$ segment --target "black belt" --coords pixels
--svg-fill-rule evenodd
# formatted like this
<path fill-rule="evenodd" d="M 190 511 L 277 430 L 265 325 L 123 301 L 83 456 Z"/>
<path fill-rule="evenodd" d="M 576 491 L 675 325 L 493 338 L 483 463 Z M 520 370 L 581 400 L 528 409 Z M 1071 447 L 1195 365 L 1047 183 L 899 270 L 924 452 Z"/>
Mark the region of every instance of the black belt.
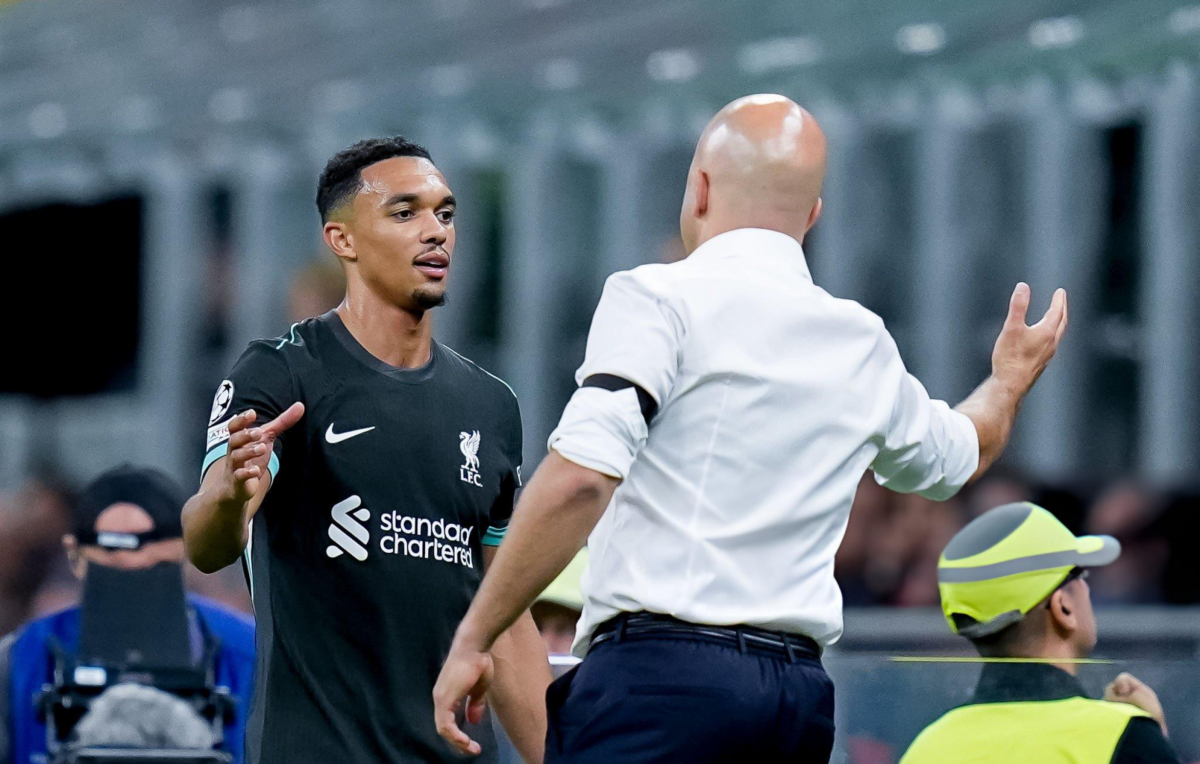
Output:
<path fill-rule="evenodd" d="M 644 612 L 623 613 L 599 625 L 593 635 L 589 649 L 610 641 L 616 643 L 624 640 L 681 637 L 697 639 L 738 648 L 743 651 L 783 658 L 791 662 L 798 659 L 819 660 L 821 653 L 819 645 L 808 636 L 772 631 L 750 626 L 722 626 L 695 624 L 669 616 Z"/>

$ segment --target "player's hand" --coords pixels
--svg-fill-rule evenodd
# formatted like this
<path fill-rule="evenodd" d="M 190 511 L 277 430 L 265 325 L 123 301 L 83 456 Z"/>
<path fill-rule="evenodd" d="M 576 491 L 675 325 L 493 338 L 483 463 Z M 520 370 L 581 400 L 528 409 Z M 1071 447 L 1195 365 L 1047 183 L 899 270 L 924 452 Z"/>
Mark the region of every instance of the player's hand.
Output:
<path fill-rule="evenodd" d="M 297 423 L 304 414 L 304 405 L 298 401 L 265 426 L 253 427 L 258 415 L 254 410 L 248 410 L 232 418 L 229 423 L 229 450 L 225 462 L 222 498 L 229 502 L 241 504 L 253 497 L 259 489 L 261 479 L 266 475 L 275 440 L 284 432 Z"/>
<path fill-rule="evenodd" d="M 465 719 L 472 724 L 478 724 L 482 719 L 486 704 L 486 694 L 494 675 L 494 664 L 490 652 L 472 652 L 454 645 L 440 673 L 433 691 L 435 721 L 438 733 L 459 751 L 465 754 L 478 755 L 482 750 L 480 745 L 459 728 L 456 715 L 466 700 Z"/>
<path fill-rule="evenodd" d="M 1162 728 L 1164 735 L 1167 735 L 1167 727 L 1163 710 L 1160 702 L 1153 689 L 1129 673 L 1122 673 L 1105 688 L 1104 700 L 1112 702 L 1123 702 L 1134 706 L 1148 713 Z"/>
<path fill-rule="evenodd" d="M 1068 324 L 1067 293 L 1061 288 L 1055 291 L 1049 309 L 1039 322 L 1030 327 L 1025 323 L 1031 297 L 1029 285 L 1019 282 L 1012 295 L 1006 321 L 994 347 L 992 358 L 993 375 L 1021 397 L 1027 394 L 1054 356 Z"/>

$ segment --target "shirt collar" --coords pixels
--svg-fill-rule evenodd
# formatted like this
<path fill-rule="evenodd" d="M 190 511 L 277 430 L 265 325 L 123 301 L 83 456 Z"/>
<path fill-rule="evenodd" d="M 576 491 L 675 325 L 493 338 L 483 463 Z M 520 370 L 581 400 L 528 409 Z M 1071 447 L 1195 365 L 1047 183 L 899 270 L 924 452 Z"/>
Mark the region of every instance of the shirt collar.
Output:
<path fill-rule="evenodd" d="M 813 281 L 801 244 L 794 238 L 778 231 L 758 228 L 740 228 L 720 234 L 706 241 L 688 256 L 687 261 L 704 261 L 734 257 L 743 258 L 754 258 L 780 264 L 798 272 L 807 280 Z"/>
<path fill-rule="evenodd" d="M 1014 702 L 1028 702 L 1061 700 L 1076 697 L 1088 697 L 1077 679 L 1065 671 L 1050 664 L 1032 663 L 989 663 L 984 666 L 971 704 Z"/>

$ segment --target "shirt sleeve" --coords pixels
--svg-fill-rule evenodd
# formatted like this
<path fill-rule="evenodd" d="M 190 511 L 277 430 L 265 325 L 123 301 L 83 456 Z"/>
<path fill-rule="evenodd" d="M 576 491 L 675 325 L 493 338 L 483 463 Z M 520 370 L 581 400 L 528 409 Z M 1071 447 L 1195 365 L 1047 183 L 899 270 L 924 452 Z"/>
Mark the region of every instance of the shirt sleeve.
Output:
<path fill-rule="evenodd" d="M 893 339 L 880 322 L 880 339 L 876 347 L 876 361 L 883 370 L 880 391 L 890 405 L 890 415 L 878 435 L 879 451 L 871 466 L 880 485 L 901 493 L 916 493 L 929 499 L 941 501 L 953 497 L 978 468 L 979 453 L 978 434 L 972 421 L 964 415 L 951 409 L 944 401 L 932 400 L 923 385 L 907 371 Z"/>
<path fill-rule="evenodd" d="M 290 370 L 280 350 L 268 341 L 255 341 L 249 346 L 234 366 L 228 377 L 220 383 L 214 397 L 208 426 L 205 455 L 201 468 L 201 478 L 214 463 L 228 453 L 229 422 L 232 417 L 250 409 L 257 411 L 257 424 L 264 424 L 275 418 L 297 400 Z M 273 480 L 279 472 L 284 438 L 276 438 L 268 468 Z"/>
<path fill-rule="evenodd" d="M 1148 717 L 1138 717 L 1130 720 L 1113 755 L 1112 764 L 1178 764 L 1179 759 L 1157 722 Z"/>
<path fill-rule="evenodd" d="M 508 423 L 510 432 L 505 453 L 506 469 L 501 479 L 500 491 L 489 512 L 488 527 L 481 540 L 484 545 L 499 546 L 507 532 L 508 527 L 515 505 L 516 498 L 522 483 L 521 473 L 523 444 L 523 434 L 518 402 L 514 394 L 512 398 L 512 408 Z"/>
<path fill-rule="evenodd" d="M 678 309 L 672 306 L 663 286 L 654 283 L 644 269 L 617 273 L 608 278 L 589 332 L 584 362 L 576 374 L 576 382 L 581 385 L 567 404 L 559 424 L 549 438 L 549 447 L 570 461 L 612 477 L 623 479 L 648 435 L 651 411 L 661 406 L 673 388 L 679 364 L 679 350 L 685 328 Z M 601 385 L 584 384 L 590 379 L 605 379 Z"/>

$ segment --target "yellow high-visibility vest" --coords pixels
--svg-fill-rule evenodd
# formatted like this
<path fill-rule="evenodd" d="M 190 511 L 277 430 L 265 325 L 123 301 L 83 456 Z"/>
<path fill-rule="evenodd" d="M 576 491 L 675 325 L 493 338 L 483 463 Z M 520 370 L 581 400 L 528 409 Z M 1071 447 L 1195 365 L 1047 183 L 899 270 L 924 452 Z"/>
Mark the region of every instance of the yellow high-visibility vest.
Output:
<path fill-rule="evenodd" d="M 982 703 L 963 706 L 950 711 L 924 730 L 901 759 L 901 764 L 1109 764 L 1131 719 L 1150 715 L 1131 705 L 1072 696 L 1066 699 L 1042 701 Z"/>

